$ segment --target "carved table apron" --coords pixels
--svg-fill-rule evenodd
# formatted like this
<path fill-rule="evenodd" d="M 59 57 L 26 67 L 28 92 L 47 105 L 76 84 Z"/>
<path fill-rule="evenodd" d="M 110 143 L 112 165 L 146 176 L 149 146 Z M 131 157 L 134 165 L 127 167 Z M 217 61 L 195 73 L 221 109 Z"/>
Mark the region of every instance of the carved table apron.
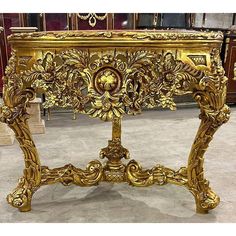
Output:
<path fill-rule="evenodd" d="M 4 104 L 1 108 L 1 121 L 7 123 L 14 132 L 24 154 L 25 169 L 17 187 L 7 198 L 8 203 L 22 211 L 30 211 L 32 194 L 41 186 L 59 182 L 65 185 L 75 184 L 81 186 L 88 186 L 97 185 L 100 181 L 119 182 L 126 182 L 134 186 L 148 186 L 154 184 L 161 185 L 171 183 L 187 187 L 195 198 L 197 212 L 206 213 L 217 206 L 220 200 L 218 196 L 213 192 L 204 176 L 203 164 L 205 152 L 216 130 L 229 119 L 229 109 L 225 103 L 227 79 L 224 74 L 219 54 L 223 37 L 222 32 L 168 31 L 69 31 L 65 32 L 42 32 L 14 34 L 7 38 L 12 47 L 12 55 L 8 63 L 4 80 Z M 145 170 L 133 159 L 126 164 L 122 162 L 122 158 L 129 158 L 129 151 L 121 145 L 121 119 L 124 114 L 135 115 L 140 113 L 143 107 L 149 108 L 158 107 L 168 108 L 175 110 L 174 96 L 191 93 L 199 105 L 201 122 L 190 152 L 187 165 L 176 171 L 157 164 L 153 169 Z M 40 160 L 27 123 L 28 115 L 26 111 L 27 104 L 34 99 L 36 93 L 44 93 L 46 97 L 44 108 L 55 106 L 73 108 L 75 112 L 87 114 L 93 117 L 97 117 L 104 121 L 112 121 L 112 139 L 108 141 L 108 146 L 100 151 L 100 158 L 108 158 L 104 164 L 97 160 L 91 161 L 85 170 L 77 168 L 70 164 L 63 167 L 51 169 L 40 164 Z"/>

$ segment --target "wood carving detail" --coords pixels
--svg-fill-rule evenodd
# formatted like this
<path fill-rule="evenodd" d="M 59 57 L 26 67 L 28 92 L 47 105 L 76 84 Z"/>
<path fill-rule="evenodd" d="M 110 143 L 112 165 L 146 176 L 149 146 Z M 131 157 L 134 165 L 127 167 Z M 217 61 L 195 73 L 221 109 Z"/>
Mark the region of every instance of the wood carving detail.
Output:
<path fill-rule="evenodd" d="M 157 50 L 132 50 L 120 49 L 108 50 L 70 49 L 56 53 L 48 52 L 27 70 L 17 71 L 17 60 L 16 51 L 12 51 L 12 56 L 7 67 L 4 79 L 4 104 L 0 110 L 0 121 L 7 123 L 14 132 L 24 154 L 25 162 L 25 167 L 23 175 L 14 191 L 8 195 L 8 202 L 22 211 L 29 211 L 31 207 L 31 199 L 33 194 L 41 185 L 59 182 L 65 185 L 74 184 L 85 186 L 95 185 L 102 181 L 120 182 L 125 181 L 135 186 L 148 186 L 152 184 L 160 184 L 173 183 L 187 187 L 195 197 L 198 212 L 204 213 L 218 205 L 220 199 L 209 186 L 209 182 L 205 179 L 203 165 L 205 152 L 217 129 L 229 119 L 230 110 L 225 103 L 227 79 L 224 75 L 224 71 L 219 56 L 220 52 L 218 48 L 213 48 L 210 55 L 210 62 L 211 68 L 203 71 L 189 65 L 178 59 L 173 51 Z M 174 96 L 192 93 L 200 108 L 201 112 L 200 117 L 201 123 L 190 153 L 187 167 L 182 167 L 177 171 L 158 165 L 149 170 L 143 170 L 136 161 L 131 161 L 126 165 L 121 162 L 122 157 L 128 158 L 129 154 L 128 150 L 121 145 L 121 135 L 120 120 L 123 114 L 140 114 L 143 107 L 151 108 L 156 107 L 175 109 Z M 90 162 L 85 171 L 70 165 L 53 169 L 41 166 L 36 148 L 31 136 L 27 122 L 28 116 L 26 109 L 27 104 L 34 99 L 36 92 L 44 92 L 46 96 L 45 107 L 59 106 L 64 107 L 72 107 L 75 111 L 99 118 L 105 121 L 115 120 L 114 137 L 101 152 L 101 157 L 106 157 L 108 161 L 104 167 L 99 161 Z"/>
<path fill-rule="evenodd" d="M 223 34 L 221 31 L 215 32 L 216 31 L 207 32 L 191 32 L 193 33 L 181 31 L 177 32 L 173 31 L 168 32 L 162 31 L 147 32 L 139 31 L 81 31 L 71 31 L 59 32 L 53 31 L 55 32 L 44 32 L 22 33 L 16 33 L 7 37 L 9 40 L 16 39 L 24 39 L 28 40 L 39 39 L 56 39 L 61 40 L 69 38 L 74 39 L 83 38 L 88 39 L 93 38 L 104 39 L 117 38 L 137 40 L 167 40 L 171 41 L 176 40 L 212 40 L 210 39 L 219 40 L 223 40 Z"/>
<path fill-rule="evenodd" d="M 69 164 L 63 167 L 58 168 L 50 169 L 47 167 L 43 166 L 42 169 L 42 176 L 41 185 L 51 184 L 59 182 L 66 186 L 73 184 L 81 186 L 90 186 L 98 184 L 100 180 L 101 181 L 103 173 L 103 167 L 101 163 L 99 161 L 95 160 L 96 161 L 91 161 L 87 166 L 86 170 L 82 170 L 73 166 L 73 165 Z"/>
<path fill-rule="evenodd" d="M 188 164 L 188 186 L 191 192 L 194 196 L 196 200 L 197 210 L 199 212 L 204 213 L 211 209 L 215 208 L 219 203 L 220 199 L 212 190 L 209 186 L 209 182 L 204 177 L 204 171 L 203 166 L 204 158 L 204 154 L 217 129 L 224 123 L 228 121 L 230 113 L 229 107 L 225 104 L 226 96 L 227 79 L 224 75 L 224 70 L 220 58 L 220 50 L 215 48 L 211 51 L 211 71 L 207 73 L 205 77 L 201 79 L 199 83 L 196 87 L 196 90 L 193 95 L 200 107 L 201 111 L 200 117 L 201 121 L 200 126 L 190 152 Z"/>
<path fill-rule="evenodd" d="M 42 90 L 46 95 L 46 102 L 42 105 L 46 108 L 54 106 L 67 107 L 72 107 L 77 112 L 88 114 L 93 117 L 98 117 L 105 121 L 111 120 L 115 117 L 121 117 L 124 113 L 131 114 L 140 114 L 143 106 L 149 108 L 158 107 L 169 108 L 174 111 L 177 108 L 173 96 L 191 93 L 195 85 L 205 76 L 204 72 L 199 71 L 187 64 L 175 58 L 171 52 L 137 51 L 120 51 L 116 50 L 108 52 L 91 52 L 88 50 L 82 50 L 72 49 L 56 54 L 49 52 L 28 70 L 25 71 L 18 75 L 18 79 L 23 85 L 30 84 L 32 90 Z"/>

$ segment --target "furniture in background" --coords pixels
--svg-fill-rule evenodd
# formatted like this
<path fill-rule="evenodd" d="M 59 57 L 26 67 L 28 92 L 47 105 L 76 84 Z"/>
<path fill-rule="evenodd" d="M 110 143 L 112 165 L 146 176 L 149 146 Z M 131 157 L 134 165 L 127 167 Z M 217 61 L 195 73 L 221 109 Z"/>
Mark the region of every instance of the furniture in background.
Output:
<path fill-rule="evenodd" d="M 40 107 L 41 103 L 41 98 L 35 98 L 35 99 L 29 102 L 29 107 L 27 107 L 27 112 L 30 116 L 29 120 L 28 121 L 30 130 L 32 134 L 44 134 L 45 132 L 45 122 L 41 117 L 41 111 Z"/>
<path fill-rule="evenodd" d="M 223 29 L 228 30 L 230 29 L 232 25 L 236 24 L 236 17 L 235 19 L 236 14 L 234 13 L 194 13 L 195 17 L 192 17 L 193 20 L 192 25 L 195 28 L 215 29 Z"/>
<path fill-rule="evenodd" d="M 7 124 L 0 122 L 0 146 L 5 145 L 12 145 L 14 142 L 15 136 L 13 130 L 9 128 Z M 2 105 L 2 100 L 0 97 L 0 108 Z M 0 118 L 1 116 L 1 108 L 0 110 Z"/>
<path fill-rule="evenodd" d="M 192 27 L 192 14 L 188 13 L 140 13 L 138 14 L 137 15 L 137 29 L 154 29 L 161 28 L 165 29 L 169 28 L 188 29 Z"/>
<path fill-rule="evenodd" d="M 4 29 L 3 27 L 0 27 L 0 95 L 1 95 L 3 84 L 2 78 L 4 74 L 4 70 L 6 66 L 7 61 L 6 50 L 5 44 Z"/>
<path fill-rule="evenodd" d="M 236 30 L 231 30 L 226 36 L 226 50 L 224 67 L 226 72 L 226 75 L 229 79 L 228 83 L 227 96 L 227 102 L 230 103 L 236 103 Z"/>
<path fill-rule="evenodd" d="M 14 133 L 6 124 L 2 123 L 0 123 L 0 145 L 12 145 L 14 142 L 15 137 Z M 4 74 L 4 70 L 6 61 L 2 61 L 4 60 L 2 59 L 6 57 L 5 44 L 5 40 L 3 34 L 3 27 L 0 27 L 0 79 Z M 0 81 L 0 87 L 2 87 L 2 80 L 1 78 Z M 2 102 L 1 97 L 0 98 L 0 107 Z"/>
<path fill-rule="evenodd" d="M 29 120 L 28 121 L 30 132 L 33 134 L 44 134 L 45 132 L 45 124 L 44 120 L 41 119 L 41 112 L 40 110 L 41 98 L 36 98 L 32 101 L 30 101 L 29 106 L 28 108 L 27 106 L 27 112 L 30 116 Z M 7 124 L 0 122 L 0 146 L 3 145 L 11 145 L 13 144 L 15 139 L 15 135 L 13 131 L 7 126 Z M 0 102 L 0 108 L 2 104 L 2 103 L 1 99 Z M 0 109 L 0 117 L 2 111 Z"/>
<path fill-rule="evenodd" d="M 15 137 L 14 132 L 7 126 L 8 125 L 0 122 L 0 146 L 5 145 L 12 145 L 14 143 Z"/>

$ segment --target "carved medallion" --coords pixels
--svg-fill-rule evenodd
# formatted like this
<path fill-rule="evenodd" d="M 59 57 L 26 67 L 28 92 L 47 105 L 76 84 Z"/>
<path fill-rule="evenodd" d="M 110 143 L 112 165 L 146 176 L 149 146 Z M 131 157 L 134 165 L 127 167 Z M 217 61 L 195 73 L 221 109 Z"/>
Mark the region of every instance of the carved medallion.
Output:
<path fill-rule="evenodd" d="M 118 71 L 112 68 L 103 68 L 99 70 L 98 71 L 95 75 L 94 82 L 96 91 L 102 94 L 106 91 L 107 91 L 112 94 L 116 92 L 120 89 L 121 83 L 121 79 Z"/>

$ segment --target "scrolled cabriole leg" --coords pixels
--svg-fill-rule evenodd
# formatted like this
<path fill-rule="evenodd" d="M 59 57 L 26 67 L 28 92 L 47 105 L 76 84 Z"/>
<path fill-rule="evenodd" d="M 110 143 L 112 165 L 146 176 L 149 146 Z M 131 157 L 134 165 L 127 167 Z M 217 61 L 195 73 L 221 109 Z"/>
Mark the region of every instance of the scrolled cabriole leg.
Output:
<path fill-rule="evenodd" d="M 12 56 L 9 61 L 8 67 L 6 69 L 6 75 L 4 78 L 4 88 L 3 97 L 4 105 L 0 109 L 0 120 L 8 125 L 14 132 L 24 155 L 25 167 L 23 175 L 19 180 L 17 187 L 7 197 L 8 203 L 17 208 L 21 211 L 25 212 L 31 210 L 31 201 L 33 193 L 39 188 L 41 180 L 41 167 L 40 162 L 36 148 L 31 135 L 27 121 L 29 117 L 26 111 L 26 107 L 29 101 L 33 100 L 35 97 L 35 93 L 34 89 L 25 87 L 24 81 L 22 79 L 20 75 L 16 74 L 15 67 L 16 62 L 15 53 L 13 49 Z"/>
<path fill-rule="evenodd" d="M 196 209 L 197 213 L 208 213 L 208 211 L 215 208 L 220 203 L 220 198 L 214 192 L 209 185 L 209 181 L 204 178 L 204 155 L 214 134 L 220 126 L 228 121 L 230 113 L 229 107 L 225 104 L 226 92 L 227 79 L 224 75 L 224 72 L 219 57 L 219 49 L 214 49 L 211 54 L 212 58 L 212 70 L 210 74 L 205 76 L 196 86 L 197 91 L 194 92 L 194 97 L 200 106 L 201 112 L 200 116 L 201 122 L 189 155 L 187 171 L 188 173 L 188 187 L 191 193 L 194 195 L 196 203 Z"/>
<path fill-rule="evenodd" d="M 196 209 L 198 213 L 206 213 L 210 210 L 216 207 L 219 203 L 220 199 L 209 186 L 209 182 L 204 177 L 204 170 L 203 166 L 204 158 L 204 154 L 206 151 L 210 142 L 212 139 L 214 134 L 223 122 L 225 122 L 228 120 L 229 110 L 226 104 L 219 112 L 215 112 L 215 116 L 213 113 L 209 116 L 203 112 L 200 116 L 201 120 L 202 120 L 197 134 L 195 139 L 189 156 L 188 165 L 188 185 L 190 192 L 194 195 L 196 202 Z"/>
<path fill-rule="evenodd" d="M 23 152 L 25 161 L 25 167 L 23 177 L 20 178 L 18 186 L 14 189 L 12 193 L 7 196 L 8 203 L 17 208 L 21 211 L 29 211 L 31 208 L 31 199 L 33 194 L 37 189 L 40 185 L 41 171 L 40 163 L 37 151 L 31 136 L 29 128 L 27 122 L 27 113 L 19 114 L 19 116 L 14 119 L 14 116 L 12 112 L 15 109 L 11 109 L 5 106 L 2 109 L 3 118 L 8 125 L 15 133 L 17 139 Z"/>

